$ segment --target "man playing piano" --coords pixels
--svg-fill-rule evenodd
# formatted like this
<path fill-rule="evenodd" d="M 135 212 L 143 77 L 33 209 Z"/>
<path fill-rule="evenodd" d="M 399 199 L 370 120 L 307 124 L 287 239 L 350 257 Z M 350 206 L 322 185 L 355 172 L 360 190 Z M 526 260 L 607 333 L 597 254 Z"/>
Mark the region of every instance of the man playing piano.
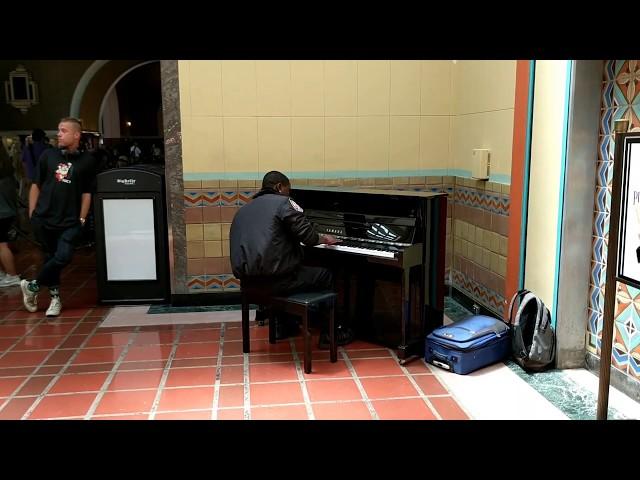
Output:
<path fill-rule="evenodd" d="M 301 208 L 289 197 L 291 185 L 289 180 L 282 172 L 270 171 L 263 178 L 261 190 L 254 195 L 252 201 L 240 208 L 233 220 L 230 230 L 230 257 L 233 274 L 241 280 L 243 287 L 269 287 L 272 293 L 279 295 L 298 292 L 333 289 L 333 280 L 331 272 L 325 268 L 302 265 L 303 255 L 301 244 L 311 246 L 322 244 L 332 245 L 340 241 L 331 235 L 318 233 Z M 299 326 L 294 318 L 276 323 L 276 338 L 285 338 L 294 334 Z M 349 343 L 353 338 L 352 330 L 338 326 L 337 344 L 342 345 Z M 266 316 L 265 310 L 259 309 L 257 314 L 258 318 Z M 322 334 L 321 344 L 326 343 L 322 340 L 328 335 Z"/>

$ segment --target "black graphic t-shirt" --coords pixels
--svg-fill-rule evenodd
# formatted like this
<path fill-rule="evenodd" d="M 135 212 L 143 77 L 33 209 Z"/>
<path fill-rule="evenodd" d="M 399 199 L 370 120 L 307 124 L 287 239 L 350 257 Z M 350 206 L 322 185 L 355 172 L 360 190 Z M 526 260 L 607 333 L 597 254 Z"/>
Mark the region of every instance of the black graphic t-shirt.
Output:
<path fill-rule="evenodd" d="M 64 153 L 60 150 L 52 148 L 45 151 L 40 158 L 36 169 L 34 181 L 40 187 L 40 193 L 33 217 L 52 228 L 67 228 L 79 224 L 82 193 L 92 193 L 95 180 L 94 163 L 93 157 L 88 152 Z"/>

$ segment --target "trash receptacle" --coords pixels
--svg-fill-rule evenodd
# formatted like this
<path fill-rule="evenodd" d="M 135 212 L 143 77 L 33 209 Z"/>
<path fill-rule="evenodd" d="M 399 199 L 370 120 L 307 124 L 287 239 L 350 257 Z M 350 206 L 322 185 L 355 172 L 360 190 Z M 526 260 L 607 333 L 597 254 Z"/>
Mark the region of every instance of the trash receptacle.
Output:
<path fill-rule="evenodd" d="M 97 175 L 97 184 L 94 204 L 96 235 L 96 262 L 98 298 L 102 303 L 146 303 L 167 302 L 170 295 L 169 276 L 168 236 L 164 172 L 160 169 L 142 166 L 135 166 L 108 170 Z"/>

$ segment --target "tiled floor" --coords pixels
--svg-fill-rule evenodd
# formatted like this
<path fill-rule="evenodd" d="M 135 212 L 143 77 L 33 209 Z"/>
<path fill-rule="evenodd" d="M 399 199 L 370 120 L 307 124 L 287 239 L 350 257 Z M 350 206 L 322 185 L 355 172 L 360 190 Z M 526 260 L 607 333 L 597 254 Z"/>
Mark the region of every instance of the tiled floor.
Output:
<path fill-rule="evenodd" d="M 64 308 L 60 318 L 50 322 L 44 315 L 47 292 L 41 294 L 40 311 L 31 315 L 23 309 L 19 287 L 0 290 L 0 419 L 399 419 L 464 419 L 468 417 L 444 385 L 421 360 L 400 367 L 392 351 L 379 346 L 358 341 L 339 349 L 338 363 L 329 363 L 327 350 L 314 350 L 313 374 L 304 374 L 302 367 L 302 343 L 300 337 L 269 345 L 267 327 L 252 326 L 252 353 L 242 355 L 240 323 L 223 323 L 99 328 L 109 309 L 97 305 L 94 259 L 93 252 L 80 250 L 65 273 L 61 292 Z M 32 277 L 38 257 L 31 249 L 24 249 L 18 256 L 20 273 L 25 277 Z"/>

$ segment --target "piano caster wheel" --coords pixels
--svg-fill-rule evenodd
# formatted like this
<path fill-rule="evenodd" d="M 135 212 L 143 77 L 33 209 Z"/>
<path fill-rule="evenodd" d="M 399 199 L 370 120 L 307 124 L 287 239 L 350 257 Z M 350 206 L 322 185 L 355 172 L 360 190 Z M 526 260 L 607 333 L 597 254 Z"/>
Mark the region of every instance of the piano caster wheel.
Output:
<path fill-rule="evenodd" d="M 256 322 L 258 326 L 263 326 L 265 325 L 265 321 L 263 320 L 257 320 Z"/>
<path fill-rule="evenodd" d="M 421 357 L 415 356 L 417 355 L 413 355 L 403 359 L 399 359 L 399 364 L 402 366 L 406 365 L 406 364 L 411 362 Z"/>

